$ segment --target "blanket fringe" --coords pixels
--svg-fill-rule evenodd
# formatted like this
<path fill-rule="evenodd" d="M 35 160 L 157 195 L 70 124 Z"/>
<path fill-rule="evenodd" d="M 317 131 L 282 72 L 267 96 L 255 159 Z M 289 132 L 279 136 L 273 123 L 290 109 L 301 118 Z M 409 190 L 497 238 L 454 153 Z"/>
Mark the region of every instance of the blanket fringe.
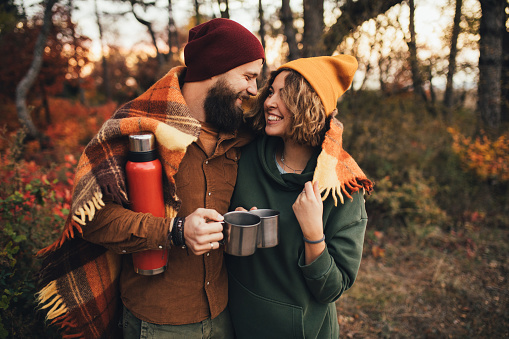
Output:
<path fill-rule="evenodd" d="M 40 306 L 39 309 L 46 309 L 50 307 L 52 308 L 46 312 L 46 320 L 51 320 L 56 319 L 64 314 L 68 311 L 67 307 L 63 301 L 62 296 L 58 292 L 56 280 L 51 282 L 43 288 L 36 294 L 36 298 L 37 302 Z"/>
<path fill-rule="evenodd" d="M 47 247 L 40 250 L 36 253 L 36 256 L 42 257 L 56 250 L 61 247 L 66 240 L 74 238 L 74 227 L 82 235 L 82 230 L 81 226 L 72 219 L 68 219 L 64 230 L 58 239 L 52 244 Z"/>
<path fill-rule="evenodd" d="M 62 246 L 64 242 L 75 237 L 75 229 L 80 233 L 78 234 L 83 234 L 82 226 L 86 226 L 87 215 L 90 222 L 95 215 L 98 210 L 102 209 L 105 205 L 102 199 L 102 193 L 98 192 L 95 192 L 93 197 L 82 206 L 78 210 L 72 217 L 68 219 L 66 223 L 65 228 L 61 235 L 54 243 L 49 246 L 38 251 L 36 255 L 40 257 L 45 255 L 56 250 Z M 77 216 L 79 213 L 80 217 Z"/>
<path fill-rule="evenodd" d="M 70 316 L 66 315 L 64 315 L 54 319 L 51 323 L 51 325 L 57 325 L 61 328 L 63 333 L 61 333 L 63 339 L 64 338 L 85 338 L 85 336 L 83 332 L 76 333 L 72 333 L 78 326 L 76 322 L 76 321 L 70 319 Z"/>
<path fill-rule="evenodd" d="M 59 327 L 65 331 L 71 331 L 76 328 L 78 327 L 78 325 L 76 321 L 72 319 L 69 315 L 66 314 L 54 319 L 53 320 L 50 324 L 53 325 L 59 325 Z"/>
<path fill-rule="evenodd" d="M 56 280 L 51 282 L 39 291 L 36 295 L 36 300 L 39 305 L 39 310 L 43 310 L 51 307 L 46 314 L 46 321 L 50 321 L 51 325 L 59 326 L 63 330 L 62 337 L 65 338 L 84 338 L 84 333 L 72 333 L 73 329 L 77 328 L 78 326 L 76 322 L 68 313 L 68 309 L 64 302 L 62 297 L 58 292 Z"/>
<path fill-rule="evenodd" d="M 95 192 L 93 197 L 89 200 L 83 203 L 83 205 L 78 207 L 76 211 L 72 217 L 74 221 L 80 225 L 84 226 L 86 225 L 87 217 L 88 215 L 88 220 L 91 221 L 95 215 L 96 210 L 100 210 L 105 204 L 102 199 L 102 192 Z"/>

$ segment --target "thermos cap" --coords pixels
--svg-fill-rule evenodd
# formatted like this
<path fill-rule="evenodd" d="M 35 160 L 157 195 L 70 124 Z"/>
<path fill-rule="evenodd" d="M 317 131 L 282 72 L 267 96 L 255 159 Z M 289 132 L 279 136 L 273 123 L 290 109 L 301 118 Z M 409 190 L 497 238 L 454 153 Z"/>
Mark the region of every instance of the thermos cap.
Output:
<path fill-rule="evenodd" d="M 153 134 L 148 132 L 146 133 L 134 134 L 129 136 L 129 150 L 132 152 L 147 152 L 151 151 L 155 149 L 155 138 Z"/>

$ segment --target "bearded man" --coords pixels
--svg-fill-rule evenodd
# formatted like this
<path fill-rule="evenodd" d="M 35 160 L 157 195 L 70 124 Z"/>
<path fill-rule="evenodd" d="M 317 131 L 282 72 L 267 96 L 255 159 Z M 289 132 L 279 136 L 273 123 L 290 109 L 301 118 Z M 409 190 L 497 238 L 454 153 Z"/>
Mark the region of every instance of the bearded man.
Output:
<path fill-rule="evenodd" d="M 261 43 L 253 34 L 236 22 L 226 19 L 214 19 L 191 29 L 184 53 L 186 66 L 175 67 L 141 96 L 119 108 L 85 149 L 77 169 L 71 211 L 63 235 L 50 247 L 40 252 L 47 257 L 41 274 L 42 286 L 38 301 L 49 308 L 48 317 L 63 328 L 64 334 L 89 338 L 122 336 L 126 338 L 230 338 L 234 336 L 227 307 L 227 275 L 223 259 L 222 232 L 222 214 L 227 213 L 236 180 L 240 148 L 249 141 L 248 134 L 239 130 L 242 124 L 242 102 L 257 93 L 256 81 L 265 58 Z M 158 156 L 164 168 L 163 182 L 166 211 L 166 218 L 130 211 L 124 170 L 127 152 L 128 134 L 149 130 L 156 136 Z M 136 273 L 130 253 L 168 247 L 168 268 L 160 274 L 147 276 Z M 116 303 L 118 293 L 121 298 L 120 308 Z"/>

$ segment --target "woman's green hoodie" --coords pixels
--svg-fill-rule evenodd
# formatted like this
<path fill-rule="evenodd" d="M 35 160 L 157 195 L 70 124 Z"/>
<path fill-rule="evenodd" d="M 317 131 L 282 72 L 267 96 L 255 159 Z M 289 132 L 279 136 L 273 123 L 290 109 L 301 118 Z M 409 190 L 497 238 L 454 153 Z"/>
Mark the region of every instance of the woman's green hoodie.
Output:
<path fill-rule="evenodd" d="M 302 232 L 292 209 L 293 204 L 302 190 L 305 182 L 312 180 L 317 161 L 318 150 L 310 160 L 302 174 L 280 174 L 275 163 L 275 152 L 280 142 L 278 138 L 263 136 L 243 149 L 240 161 L 236 186 L 231 202 L 231 209 L 241 206 L 247 209 L 253 207 L 280 210 L 279 229 L 279 244 L 271 248 L 259 249 L 251 256 L 241 257 L 226 255 L 226 261 L 229 274 L 229 308 L 238 339 L 251 338 L 338 338 L 339 330 L 335 302 L 355 281 L 361 259 L 367 217 L 362 193 L 352 194 L 353 200 L 346 199 L 344 204 L 334 205 L 334 200 L 329 197 L 324 202 L 323 219 L 326 249 L 315 261 L 306 266 L 304 260 L 304 244 Z"/>

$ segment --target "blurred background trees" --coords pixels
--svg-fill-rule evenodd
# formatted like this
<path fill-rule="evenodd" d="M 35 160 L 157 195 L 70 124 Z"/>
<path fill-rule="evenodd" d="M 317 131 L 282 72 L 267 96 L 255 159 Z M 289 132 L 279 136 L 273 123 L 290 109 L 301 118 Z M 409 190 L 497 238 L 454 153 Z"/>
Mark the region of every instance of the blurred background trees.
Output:
<path fill-rule="evenodd" d="M 360 65 L 352 86 L 339 103 L 339 118 L 345 125 L 344 147 L 356 158 L 369 177 L 375 181 L 375 193 L 367 199 L 369 221 L 363 260 L 390 267 L 408 267 L 411 273 L 420 265 L 401 251 L 409 251 L 435 268 L 431 282 L 424 281 L 428 299 L 418 292 L 405 311 L 381 314 L 380 304 L 390 301 L 366 298 L 372 292 L 353 292 L 349 304 L 372 310 L 363 313 L 338 301 L 338 308 L 348 315 L 340 323 L 350 337 L 448 337 L 508 337 L 507 293 L 503 293 L 509 264 L 501 253 L 507 253 L 509 225 L 509 0 L 451 0 L 440 2 L 429 0 L 282 0 L 276 3 L 263 0 L 7 0 L 0 3 L 0 222 L 0 338 L 56 337 L 34 310 L 35 274 L 40 264 L 33 254 L 56 238 L 68 210 L 74 166 L 85 145 L 118 106 L 138 96 L 174 66 L 183 64 L 183 51 L 190 28 L 214 17 L 233 18 L 258 35 L 268 53 L 262 78 L 283 63 L 297 58 L 340 53 L 355 55 Z M 460 265 L 456 274 L 448 276 L 437 271 L 442 266 Z M 463 268 L 470 280 L 456 281 Z M 427 315 L 409 321 L 406 314 Z M 474 319 L 485 319 L 486 326 L 477 323 Z M 443 317 L 432 311 L 441 308 Z M 471 303 L 458 308 L 465 299 Z"/>
<path fill-rule="evenodd" d="M 370 89 L 388 90 L 395 82 L 385 80 L 396 78 L 406 83 L 398 91 L 412 91 L 433 114 L 442 114 L 450 120 L 450 112 L 466 88 L 477 84 L 477 92 L 470 97 L 478 103 L 478 130 L 488 130 L 496 136 L 507 119 L 507 61 L 503 49 L 507 44 L 507 1 L 485 0 L 457 0 L 439 5 L 411 0 L 404 2 L 400 0 L 346 0 L 342 1 L 304 0 L 300 3 L 283 0 L 280 5 L 242 0 L 240 5 L 249 6 L 256 15 L 244 16 L 272 53 L 277 55 L 265 69 L 270 70 L 285 61 L 297 58 L 338 53 L 353 53 L 360 59 L 363 82 Z M 18 115 L 27 128 L 27 136 L 34 138 L 38 132 L 22 102 L 28 88 L 36 87 L 35 94 L 44 91 L 52 84 L 41 85 L 43 76 L 58 64 L 55 59 L 60 57 L 70 61 L 67 67 L 80 69 L 74 75 L 75 88 L 85 101 L 82 83 L 93 73 L 103 100 L 122 101 L 129 98 L 125 93 L 132 93 L 133 82 L 148 76 L 147 83 L 133 86 L 140 92 L 172 67 L 182 63 L 181 51 L 186 41 L 188 28 L 214 17 L 230 17 L 230 1 L 238 6 L 240 1 L 225 0 L 213 1 L 197 0 L 187 8 L 187 17 L 175 17 L 172 1 L 124 0 L 81 0 L 61 1 L 54 7 L 55 1 L 34 1 L 30 5 L 35 15 L 26 17 L 26 4 L 17 4 L 12 0 L 3 4 L 3 14 L 8 17 L 1 32 L 4 63 L 23 54 L 24 63 L 18 65 L 15 70 L 7 69 L 2 80 L 18 86 Z M 415 12 L 419 7 L 432 6 L 435 11 L 419 15 L 449 15 L 451 22 L 442 32 L 432 32 L 434 27 L 415 30 Z M 142 43 L 144 47 L 132 52 L 114 42 L 127 17 L 138 23 L 140 32 L 147 31 L 132 43 Z M 73 13 L 85 7 L 92 7 L 96 25 L 76 28 L 77 23 L 72 20 Z M 101 50 L 95 53 L 93 64 L 75 57 L 89 58 L 90 43 L 84 29 L 99 31 L 97 38 Z M 471 83 L 456 90 L 454 78 L 458 72 Z M 433 50 L 426 40 L 434 33 L 433 39 L 442 39 L 441 50 Z M 10 49 L 15 34 L 30 41 L 26 44 Z M 37 51 L 34 39 L 28 38 L 32 34 L 39 34 L 39 50 L 43 44 L 46 48 L 44 55 Z M 39 79 L 29 86 L 28 79 L 38 73 L 38 63 L 41 68 Z M 45 41 L 45 22 L 52 31 L 46 47 Z M 118 58 L 124 59 L 127 69 L 119 69 Z M 64 53 L 78 49 L 80 53 L 71 58 Z M 32 62 L 32 72 L 26 66 L 26 62 Z M 14 72 L 22 72 L 17 77 L 12 78 Z M 55 83 L 64 84 L 53 76 Z M 59 54 L 60 49 L 65 46 L 66 50 Z M 52 21 L 47 16 L 53 13 Z M 97 79 L 97 72 L 103 73 Z"/>

